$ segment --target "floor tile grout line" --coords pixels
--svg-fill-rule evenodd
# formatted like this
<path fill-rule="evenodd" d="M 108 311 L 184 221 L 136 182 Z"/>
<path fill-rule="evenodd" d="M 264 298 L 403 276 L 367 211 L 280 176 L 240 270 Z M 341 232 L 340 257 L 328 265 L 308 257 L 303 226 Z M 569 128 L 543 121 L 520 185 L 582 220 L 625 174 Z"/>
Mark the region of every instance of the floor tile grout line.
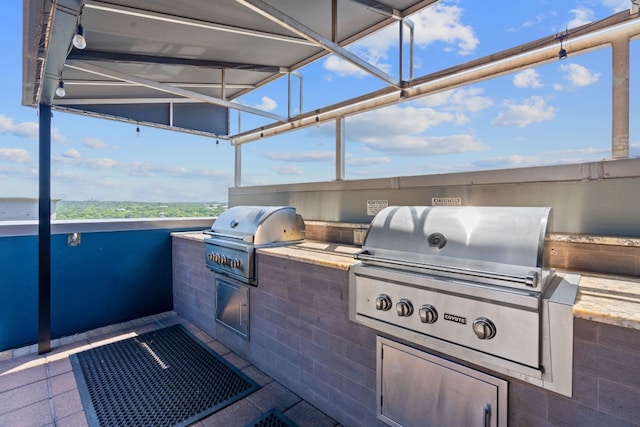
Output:
<path fill-rule="evenodd" d="M 49 367 L 49 363 L 45 361 L 44 367 L 46 374 L 47 393 L 50 412 L 54 425 L 56 421 L 56 417 L 53 398 L 52 391 L 50 370 Z"/>

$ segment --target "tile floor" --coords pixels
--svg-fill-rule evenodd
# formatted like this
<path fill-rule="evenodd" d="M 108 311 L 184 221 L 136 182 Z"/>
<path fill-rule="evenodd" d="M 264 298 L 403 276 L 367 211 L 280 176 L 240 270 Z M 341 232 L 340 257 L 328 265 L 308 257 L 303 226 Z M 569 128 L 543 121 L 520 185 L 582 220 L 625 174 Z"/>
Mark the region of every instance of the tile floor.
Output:
<path fill-rule="evenodd" d="M 273 407 L 277 408 L 301 427 L 312 427 L 337 426 L 336 422 L 309 404 L 190 323 L 172 312 L 162 314 L 107 327 L 52 341 L 52 352 L 38 356 L 35 345 L 0 353 L 0 427 L 28 427 L 32 426 L 63 427 L 88 426 L 68 355 L 90 348 L 174 324 L 181 323 L 197 337 L 259 384 L 261 388 L 245 398 L 194 424 L 197 427 L 220 426 L 231 427 L 245 425 Z"/>

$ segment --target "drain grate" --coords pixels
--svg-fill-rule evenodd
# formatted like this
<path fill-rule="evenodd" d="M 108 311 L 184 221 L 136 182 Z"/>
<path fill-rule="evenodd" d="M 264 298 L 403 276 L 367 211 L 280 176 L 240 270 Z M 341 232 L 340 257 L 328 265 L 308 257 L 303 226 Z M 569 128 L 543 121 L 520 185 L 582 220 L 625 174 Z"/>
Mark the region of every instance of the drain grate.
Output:
<path fill-rule="evenodd" d="M 281 412 L 277 408 L 273 408 L 262 415 L 255 420 L 249 423 L 246 427 L 297 427 L 297 425 Z"/>
<path fill-rule="evenodd" d="M 179 325 L 175 325 L 72 355 L 71 362 L 90 427 L 123 426 L 186 426 L 231 404 L 260 388 L 257 384 Z"/>

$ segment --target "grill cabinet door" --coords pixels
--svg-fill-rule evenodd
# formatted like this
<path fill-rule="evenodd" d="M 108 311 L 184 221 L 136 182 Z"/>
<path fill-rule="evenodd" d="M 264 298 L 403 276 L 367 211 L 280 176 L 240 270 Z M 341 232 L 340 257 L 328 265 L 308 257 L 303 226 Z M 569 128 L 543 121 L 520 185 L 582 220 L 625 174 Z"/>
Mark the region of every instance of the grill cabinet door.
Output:
<path fill-rule="evenodd" d="M 449 426 L 491 427 L 506 426 L 507 420 L 507 382 L 499 379 L 386 339 L 378 337 L 378 399 L 379 405 L 378 418 L 391 426 Z"/>
<path fill-rule="evenodd" d="M 234 332 L 249 341 L 249 287 L 224 280 L 216 280 L 216 321 L 221 324 L 229 328 Z"/>

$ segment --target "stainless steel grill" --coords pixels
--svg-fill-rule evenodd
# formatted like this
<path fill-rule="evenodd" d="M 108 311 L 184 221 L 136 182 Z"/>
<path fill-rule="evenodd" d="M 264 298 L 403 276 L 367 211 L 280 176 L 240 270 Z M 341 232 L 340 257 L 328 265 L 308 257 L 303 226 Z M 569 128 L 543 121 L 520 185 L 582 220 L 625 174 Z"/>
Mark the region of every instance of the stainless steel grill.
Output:
<path fill-rule="evenodd" d="M 294 244 L 303 241 L 305 237 L 305 225 L 301 216 L 297 214 L 294 207 L 286 206 L 237 206 L 229 209 L 220 215 L 213 224 L 210 230 L 204 232 L 210 235 L 205 238 L 206 250 L 206 265 L 212 270 L 245 283 L 256 284 L 255 257 L 255 250 L 259 248 Z"/>
<path fill-rule="evenodd" d="M 352 320 L 415 343 L 567 394 L 571 394 L 572 310 L 578 280 L 576 275 L 560 275 L 543 265 L 544 240 L 550 215 L 550 208 L 532 207 L 454 207 L 398 206 L 383 209 L 373 220 L 365 238 L 362 250 L 355 257 L 361 261 L 352 268 L 350 274 L 350 315 Z M 554 359 L 559 349 L 568 353 Z"/>

